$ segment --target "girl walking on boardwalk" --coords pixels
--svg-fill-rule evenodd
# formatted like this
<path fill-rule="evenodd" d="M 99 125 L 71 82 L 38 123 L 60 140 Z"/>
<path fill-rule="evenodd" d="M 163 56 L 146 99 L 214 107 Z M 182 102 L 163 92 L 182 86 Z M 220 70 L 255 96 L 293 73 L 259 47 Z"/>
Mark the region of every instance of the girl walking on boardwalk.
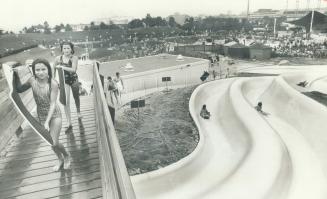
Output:
<path fill-rule="evenodd" d="M 68 125 L 65 131 L 67 133 L 71 132 L 72 130 L 71 116 L 70 103 L 70 90 L 71 88 L 76 107 L 78 119 L 79 119 L 83 118 L 80 112 L 80 105 L 79 88 L 79 84 L 78 77 L 76 73 L 77 68 L 78 64 L 78 57 L 74 55 L 74 45 L 70 42 L 64 42 L 60 44 L 62 55 L 56 57 L 54 64 L 55 73 L 57 68 L 62 68 L 64 72 L 65 84 L 66 99 L 65 112 L 67 120 Z"/>
<path fill-rule="evenodd" d="M 49 131 L 52 138 L 53 142 L 52 148 L 58 158 L 59 162 L 53 169 L 56 171 L 60 170 L 61 168 L 68 169 L 70 168 L 70 158 L 68 154 L 63 145 L 59 143 L 59 137 L 62 125 L 62 121 L 61 112 L 59 107 L 56 103 L 59 89 L 58 84 L 52 77 L 51 67 L 48 61 L 44 59 L 36 59 L 32 64 L 32 68 L 33 76 L 29 78 L 27 82 L 21 85 L 16 77 L 15 82 L 16 88 L 19 93 L 23 92 L 32 87 L 33 95 L 34 99 L 37 106 L 37 114 L 39 122 L 44 125 L 45 129 Z"/>

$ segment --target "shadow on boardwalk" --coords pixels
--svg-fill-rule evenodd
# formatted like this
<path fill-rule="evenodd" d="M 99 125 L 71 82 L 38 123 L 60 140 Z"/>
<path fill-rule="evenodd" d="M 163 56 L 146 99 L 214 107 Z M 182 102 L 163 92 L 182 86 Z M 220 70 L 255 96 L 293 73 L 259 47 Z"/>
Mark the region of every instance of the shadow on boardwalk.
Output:
<path fill-rule="evenodd" d="M 45 143 L 41 138 L 28 127 L 26 127 L 21 135 L 8 149 L 5 157 L 0 158 L 0 198 L 71 198 L 102 198 L 101 180 L 96 133 L 94 109 L 93 104 L 93 96 L 81 97 L 81 111 L 83 116 L 83 120 L 78 120 L 76 114 L 76 110 L 72 109 L 73 132 L 67 135 L 64 132 L 67 120 L 63 118 L 63 127 L 59 140 L 71 154 L 72 162 L 71 170 L 63 170 L 59 172 L 53 172 L 52 167 L 57 163 L 57 159 L 50 146 Z M 63 117 L 65 116 L 62 109 Z"/>

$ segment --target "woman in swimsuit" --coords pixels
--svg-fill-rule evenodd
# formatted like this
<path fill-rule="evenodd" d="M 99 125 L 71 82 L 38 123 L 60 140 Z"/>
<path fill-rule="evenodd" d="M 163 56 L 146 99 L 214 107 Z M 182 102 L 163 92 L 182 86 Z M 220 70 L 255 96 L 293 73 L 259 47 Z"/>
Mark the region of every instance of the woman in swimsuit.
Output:
<path fill-rule="evenodd" d="M 78 57 L 73 55 L 74 53 L 74 45 L 70 42 L 62 42 L 60 48 L 61 46 L 62 55 L 55 58 L 54 66 L 55 70 L 59 68 L 62 68 L 64 72 L 65 84 L 66 99 L 65 112 L 68 124 L 68 128 L 64 131 L 67 133 L 71 132 L 72 128 L 71 118 L 70 101 L 70 90 L 71 88 L 76 107 L 78 119 L 79 119 L 83 118 L 80 112 L 80 105 L 79 88 L 79 84 L 78 77 L 76 73 L 77 68 L 78 64 Z"/>

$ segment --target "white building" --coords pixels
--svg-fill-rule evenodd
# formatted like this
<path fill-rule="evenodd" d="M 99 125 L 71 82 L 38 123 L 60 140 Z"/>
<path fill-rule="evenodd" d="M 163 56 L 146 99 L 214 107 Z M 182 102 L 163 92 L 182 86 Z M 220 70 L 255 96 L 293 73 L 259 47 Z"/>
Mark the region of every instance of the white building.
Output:
<path fill-rule="evenodd" d="M 108 25 L 112 23 L 117 25 L 128 24 L 128 22 L 132 20 L 133 19 L 132 17 L 122 16 L 113 16 L 115 17 L 105 18 L 99 18 L 95 20 L 94 19 L 94 24 L 96 25 L 100 25 L 101 23 L 102 22 Z"/>
<path fill-rule="evenodd" d="M 71 24 L 70 27 L 71 25 L 72 29 L 74 32 L 79 31 L 83 31 L 84 30 L 86 26 L 91 26 L 88 24 Z"/>

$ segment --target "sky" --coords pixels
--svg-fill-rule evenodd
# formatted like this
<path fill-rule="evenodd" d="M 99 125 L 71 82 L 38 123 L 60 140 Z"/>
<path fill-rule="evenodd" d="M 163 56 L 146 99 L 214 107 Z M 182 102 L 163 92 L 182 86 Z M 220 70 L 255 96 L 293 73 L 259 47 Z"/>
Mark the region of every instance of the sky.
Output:
<path fill-rule="evenodd" d="M 234 14 L 239 14 L 242 12 L 246 12 L 248 0 L 159 0 L 73 0 L 1 0 L 0 21 L 0 29 L 11 30 L 16 32 L 32 25 L 43 24 L 45 20 L 52 27 L 61 23 L 68 24 L 89 23 L 94 20 L 101 18 L 107 18 L 115 16 L 123 16 L 137 18 L 144 18 L 148 12 L 153 17 L 159 16 L 164 17 L 177 12 L 181 14 L 187 14 L 191 16 L 196 16 L 201 14 L 208 15 L 215 15 L 231 13 Z M 295 9 L 297 0 L 250 0 L 250 12 L 262 8 L 281 9 L 285 9 L 288 1 L 288 9 Z M 307 4 L 307 0 L 299 0 L 299 8 L 306 8 Z M 310 7 L 316 7 L 318 0 L 310 0 L 311 3 Z M 327 2 L 322 0 L 321 7 L 327 7 Z"/>

